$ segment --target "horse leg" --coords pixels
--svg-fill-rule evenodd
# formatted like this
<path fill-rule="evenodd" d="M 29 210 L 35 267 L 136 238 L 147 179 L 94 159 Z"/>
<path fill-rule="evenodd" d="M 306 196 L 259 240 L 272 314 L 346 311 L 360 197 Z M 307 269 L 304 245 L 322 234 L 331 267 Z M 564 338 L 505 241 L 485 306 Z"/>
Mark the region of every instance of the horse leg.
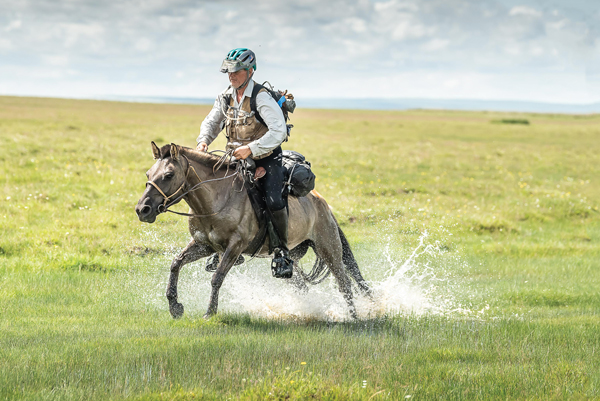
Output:
<path fill-rule="evenodd" d="M 299 266 L 298 263 L 301 258 L 304 257 L 312 243 L 310 240 L 306 240 L 294 248 L 290 250 L 289 257 L 294 261 L 293 270 L 294 272 L 293 277 L 285 281 L 294 286 L 296 291 L 300 293 L 305 294 L 309 291 L 305 278 L 305 274 Z"/>
<path fill-rule="evenodd" d="M 300 293 L 304 294 L 308 293 L 309 289 L 304 278 L 304 273 L 298 265 L 298 261 L 294 261 L 293 267 L 294 273 L 292 277 L 286 281 L 293 286 L 296 291 Z"/>
<path fill-rule="evenodd" d="M 169 310 L 174 319 L 182 316 L 184 311 L 183 305 L 177 301 L 177 286 L 180 269 L 185 265 L 204 257 L 208 256 L 214 252 L 211 248 L 203 244 L 199 244 L 192 240 L 177 257 L 174 258 L 170 270 L 170 275 L 166 293 L 169 304 Z"/>
<path fill-rule="evenodd" d="M 208 308 L 204 318 L 207 319 L 216 314 L 218 307 L 218 297 L 220 288 L 227 274 L 243 250 L 241 244 L 239 243 L 234 246 L 229 246 L 224 253 L 220 261 L 219 265 L 212 278 L 211 283 L 212 288 Z"/>
<path fill-rule="evenodd" d="M 359 269 L 358 264 L 354 256 L 349 243 L 343 232 L 336 220 L 336 223 L 342 246 L 342 256 L 343 262 L 346 268 L 350 275 L 356 282 L 363 295 L 367 296 L 371 300 L 373 300 L 373 293 L 371 289 L 366 281 L 363 277 Z"/>
<path fill-rule="evenodd" d="M 324 260 L 338 283 L 339 289 L 343 296 L 348 306 L 350 314 L 353 319 L 359 319 L 354 304 L 350 277 L 349 277 L 344 268 L 342 256 L 342 246 L 337 229 L 336 225 L 329 224 L 322 229 L 318 238 L 315 242 L 315 253 Z"/>

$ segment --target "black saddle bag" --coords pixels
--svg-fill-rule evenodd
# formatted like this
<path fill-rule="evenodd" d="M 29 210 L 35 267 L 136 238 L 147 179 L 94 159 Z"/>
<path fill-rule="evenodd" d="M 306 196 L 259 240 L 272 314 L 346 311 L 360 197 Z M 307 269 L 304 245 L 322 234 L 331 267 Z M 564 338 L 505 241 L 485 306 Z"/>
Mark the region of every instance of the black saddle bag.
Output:
<path fill-rule="evenodd" d="M 305 196 L 315 188 L 315 176 L 311 169 L 311 165 L 302 154 L 294 151 L 284 150 L 282 153 L 282 163 L 285 170 L 285 174 L 286 186 L 289 192 L 292 196 L 299 197 Z"/>

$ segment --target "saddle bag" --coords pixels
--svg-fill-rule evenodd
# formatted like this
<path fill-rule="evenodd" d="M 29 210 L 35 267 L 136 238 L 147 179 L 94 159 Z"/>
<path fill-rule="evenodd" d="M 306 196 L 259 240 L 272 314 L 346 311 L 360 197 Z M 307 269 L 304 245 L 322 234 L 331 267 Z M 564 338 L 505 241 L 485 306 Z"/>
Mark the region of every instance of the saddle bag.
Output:
<path fill-rule="evenodd" d="M 288 193 L 296 197 L 300 197 L 305 196 L 315 188 L 315 176 L 311 169 L 311 165 L 302 154 L 294 151 L 284 150 L 282 153 L 282 162 L 285 172 L 286 187 L 288 188 Z"/>

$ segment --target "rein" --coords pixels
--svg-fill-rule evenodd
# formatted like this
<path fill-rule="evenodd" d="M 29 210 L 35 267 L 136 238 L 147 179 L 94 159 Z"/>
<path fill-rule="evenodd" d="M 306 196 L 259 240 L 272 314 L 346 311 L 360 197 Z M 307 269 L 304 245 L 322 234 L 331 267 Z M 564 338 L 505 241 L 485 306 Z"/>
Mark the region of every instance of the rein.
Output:
<path fill-rule="evenodd" d="M 201 180 L 188 158 L 182 154 L 182 155 L 186 160 L 188 164 L 186 171 L 185 179 L 181 186 L 175 192 L 168 196 L 163 192 L 155 182 L 147 180 L 146 185 L 150 184 L 163 196 L 164 202 L 158 206 L 157 210 L 159 214 L 169 212 L 179 215 L 191 217 L 207 217 L 216 215 L 222 211 L 230 200 L 231 196 L 230 196 L 219 210 L 211 214 L 193 214 L 173 211 L 168 209 L 179 202 L 183 197 L 199 188 L 201 185 L 213 182 L 220 181 L 233 177 L 239 176 L 240 171 L 237 168 L 234 173 L 218 178 L 206 180 Z M 175 198 L 171 200 L 173 197 L 185 187 L 190 168 L 192 170 L 199 181 L 199 183 L 195 185 Z"/>

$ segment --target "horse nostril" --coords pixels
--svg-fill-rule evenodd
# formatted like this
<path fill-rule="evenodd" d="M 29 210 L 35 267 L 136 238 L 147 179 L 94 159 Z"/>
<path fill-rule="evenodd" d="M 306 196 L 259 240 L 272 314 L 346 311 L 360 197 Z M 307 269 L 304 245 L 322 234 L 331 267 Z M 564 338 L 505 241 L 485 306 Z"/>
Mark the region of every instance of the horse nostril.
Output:
<path fill-rule="evenodd" d="M 145 205 L 140 209 L 139 214 L 142 215 L 146 215 L 150 213 L 151 209 L 151 207 L 147 205 Z"/>

